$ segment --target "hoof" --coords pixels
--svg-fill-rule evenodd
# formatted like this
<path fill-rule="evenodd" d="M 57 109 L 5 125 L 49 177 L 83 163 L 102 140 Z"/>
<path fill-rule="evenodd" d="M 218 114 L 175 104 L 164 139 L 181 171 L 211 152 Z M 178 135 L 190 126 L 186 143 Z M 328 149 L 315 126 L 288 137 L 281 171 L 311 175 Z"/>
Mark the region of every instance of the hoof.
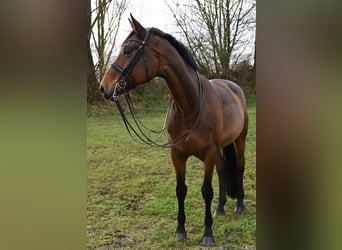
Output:
<path fill-rule="evenodd" d="M 214 237 L 212 236 L 203 236 L 202 243 L 203 246 L 209 246 L 213 244 L 214 242 Z"/>
<path fill-rule="evenodd" d="M 237 214 L 240 214 L 244 211 L 245 207 L 244 205 L 240 206 L 236 206 L 234 211 L 236 215 Z"/>
<path fill-rule="evenodd" d="M 176 232 L 175 238 L 180 241 L 185 241 L 186 239 L 186 233 L 180 233 Z"/>
<path fill-rule="evenodd" d="M 221 216 L 225 215 L 225 211 L 222 209 L 223 210 L 219 209 L 216 209 L 213 215 L 215 216 L 213 217 Z"/>

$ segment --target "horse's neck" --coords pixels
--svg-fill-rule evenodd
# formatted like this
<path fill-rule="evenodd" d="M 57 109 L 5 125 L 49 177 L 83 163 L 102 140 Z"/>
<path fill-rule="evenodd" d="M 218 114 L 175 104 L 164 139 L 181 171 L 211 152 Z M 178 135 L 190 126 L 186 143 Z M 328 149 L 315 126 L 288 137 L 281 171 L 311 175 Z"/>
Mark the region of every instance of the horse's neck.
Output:
<path fill-rule="evenodd" d="M 174 54 L 167 54 L 170 58 L 166 60 L 168 63 L 164 77 L 170 90 L 174 103 L 181 113 L 188 118 L 190 118 L 196 114 L 199 100 L 198 81 L 195 71 L 186 65 L 182 58 L 177 61 L 173 61 L 181 56 L 177 55 L 175 59 Z"/>

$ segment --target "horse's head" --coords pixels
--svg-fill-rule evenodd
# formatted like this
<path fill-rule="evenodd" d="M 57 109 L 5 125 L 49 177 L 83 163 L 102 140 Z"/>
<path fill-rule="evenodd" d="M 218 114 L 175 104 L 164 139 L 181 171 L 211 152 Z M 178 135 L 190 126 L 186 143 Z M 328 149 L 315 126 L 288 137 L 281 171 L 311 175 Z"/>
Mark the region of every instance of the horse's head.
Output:
<path fill-rule="evenodd" d="M 100 84 L 100 90 L 106 99 L 114 99 L 119 95 L 128 91 L 136 87 L 140 84 L 146 83 L 155 77 L 157 73 L 158 63 L 157 55 L 153 49 L 155 45 L 150 36 L 151 35 L 149 29 L 146 29 L 137 21 L 131 16 L 130 24 L 133 30 L 123 43 L 120 51 L 115 61 L 106 72 L 103 77 Z"/>

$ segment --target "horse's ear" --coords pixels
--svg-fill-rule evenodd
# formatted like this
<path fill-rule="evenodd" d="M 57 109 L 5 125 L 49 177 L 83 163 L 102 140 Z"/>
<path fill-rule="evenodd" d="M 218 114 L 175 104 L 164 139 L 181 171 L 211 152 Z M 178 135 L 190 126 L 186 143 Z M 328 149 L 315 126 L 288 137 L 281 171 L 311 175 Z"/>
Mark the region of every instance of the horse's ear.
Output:
<path fill-rule="evenodd" d="M 131 18 L 130 20 L 129 18 L 129 21 L 134 32 L 136 32 L 138 36 L 141 36 L 139 37 L 144 38 L 145 34 L 145 32 L 146 32 L 144 27 L 131 15 L 133 14 L 130 14 Z"/>

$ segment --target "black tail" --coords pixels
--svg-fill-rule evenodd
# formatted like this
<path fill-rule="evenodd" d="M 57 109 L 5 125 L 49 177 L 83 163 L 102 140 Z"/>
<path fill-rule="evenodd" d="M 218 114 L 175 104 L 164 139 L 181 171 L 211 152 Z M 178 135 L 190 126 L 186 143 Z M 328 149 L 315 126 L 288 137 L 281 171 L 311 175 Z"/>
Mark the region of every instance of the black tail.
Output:
<path fill-rule="evenodd" d="M 225 164 L 225 171 L 227 179 L 226 184 L 227 182 L 227 195 L 232 198 L 237 198 L 237 193 L 236 172 L 236 156 L 235 149 L 233 143 L 223 148 L 223 156 Z"/>

